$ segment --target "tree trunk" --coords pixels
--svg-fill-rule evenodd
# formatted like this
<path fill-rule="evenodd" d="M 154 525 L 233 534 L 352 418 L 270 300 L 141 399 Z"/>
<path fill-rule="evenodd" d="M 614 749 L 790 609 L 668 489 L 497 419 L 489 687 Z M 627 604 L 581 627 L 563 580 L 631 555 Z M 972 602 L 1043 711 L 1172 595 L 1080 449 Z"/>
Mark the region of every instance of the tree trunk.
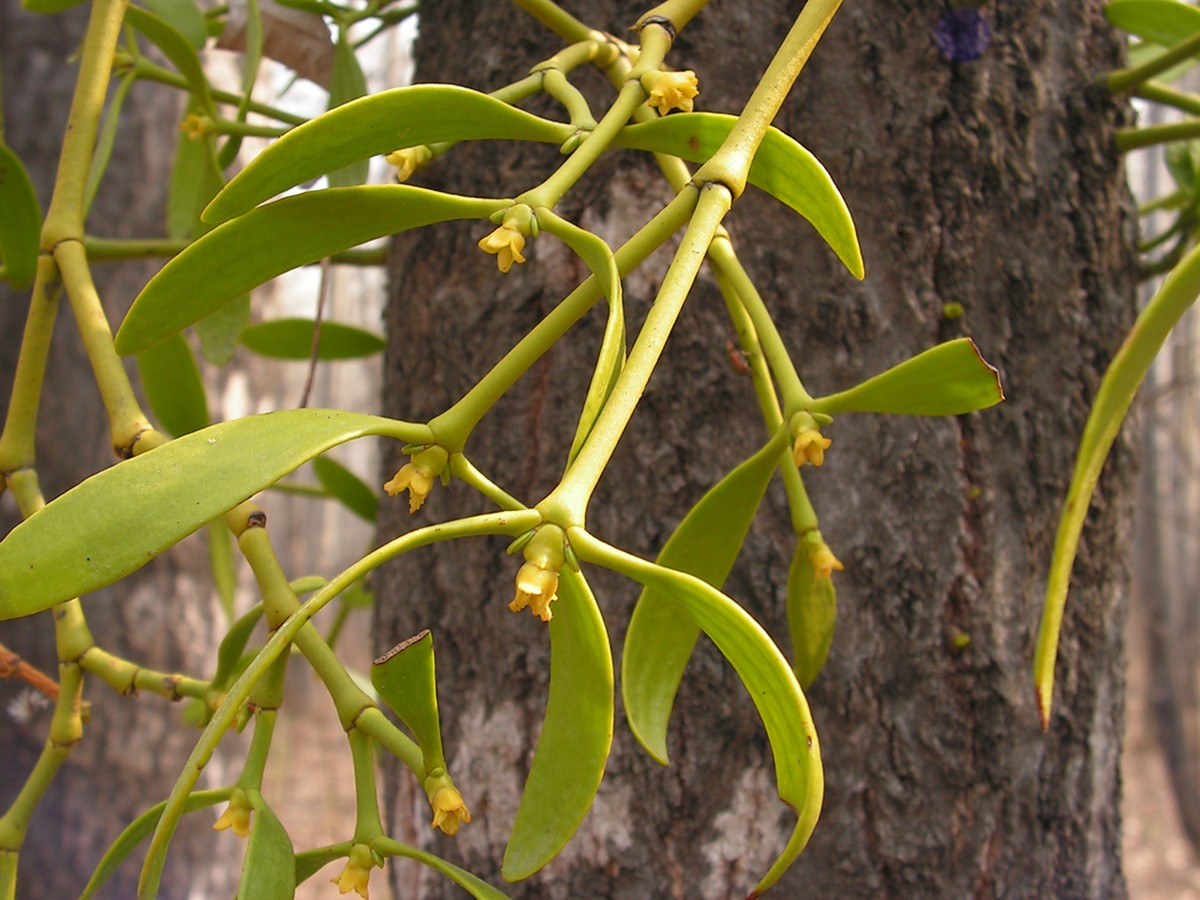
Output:
<path fill-rule="evenodd" d="M 780 896 L 897 896 L 1122 897 L 1118 763 L 1122 727 L 1128 448 L 1118 443 L 1087 525 L 1065 623 L 1055 715 L 1044 736 L 1034 707 L 1030 662 L 1053 535 L 1091 396 L 1133 313 L 1131 218 L 1111 135 L 1125 113 L 1090 86 L 1120 55 L 1097 1 L 989 5 L 994 40 L 978 62 L 954 63 L 940 54 L 933 35 L 945 3 L 864 0 L 841 9 L 776 123 L 822 158 L 854 213 L 868 274 L 855 283 L 807 225 L 772 200 L 749 190 L 728 220 L 735 243 L 815 395 L 841 390 L 942 340 L 969 334 L 1001 372 L 1009 398 L 1000 408 L 952 419 L 840 416 L 824 468 L 805 471 L 824 535 L 840 558 L 838 630 L 828 665 L 809 693 L 827 770 L 826 806 L 812 843 L 776 891 Z M 637 748 L 621 720 L 599 801 L 563 855 L 513 894 L 520 897 L 725 897 L 747 892 L 781 848 L 793 818 L 777 800 L 761 724 L 732 671 L 706 643 L 688 670 L 672 719 L 672 767 L 661 769 Z M 380 648 L 430 625 L 439 644 L 440 693 L 450 766 L 478 820 L 432 847 L 494 881 L 546 699 L 546 636 L 505 610 L 515 564 L 494 540 L 426 548 L 383 572 L 376 629 Z M 588 528 L 607 540 L 651 558 L 700 494 L 755 448 L 763 436 L 750 386 L 725 355 L 730 330 L 715 286 L 705 277 L 697 286 L 591 509 Z M 530 261 L 501 278 L 474 245 L 489 226 L 474 223 L 428 230 L 401 240 L 394 262 L 385 412 L 416 421 L 440 412 L 587 273 L 549 238 L 535 241 Z M 467 452 L 516 497 L 535 504 L 558 480 L 603 323 L 595 312 L 537 365 L 478 430 Z M 557 42 L 507 6 L 466 0 L 423 8 L 416 81 L 452 81 L 491 91 L 556 50 Z M 667 62 L 699 72 L 701 110 L 738 111 L 795 13 L 796 3 L 711 4 L 682 33 Z M 607 160 L 564 201 L 561 212 L 617 244 L 669 197 L 650 160 L 624 155 Z M 782 488 L 775 483 L 726 589 L 786 647 L 785 580 L 794 545 Z M 457 147 L 426 173 L 426 184 L 466 193 L 511 196 L 541 180 L 559 157 L 523 146 Z M 618 653 L 637 588 L 605 573 L 589 571 Z M 422 522 L 481 511 L 480 499 L 456 484 L 433 492 Z M 426 835 L 408 779 L 392 767 L 393 829 Z M 666 260 L 654 260 L 626 282 L 632 330 L 652 299 Z M 595 1 L 582 12 L 590 24 L 622 35 L 644 7 Z M 383 535 L 411 527 L 404 504 L 385 505 Z M 400 896 L 415 896 L 408 870 L 393 870 Z"/>
<path fill-rule="evenodd" d="M 102 854 L 130 820 L 167 796 L 197 733 L 179 725 L 180 710 L 155 697 L 120 697 L 92 678 L 84 689 L 92 710 L 86 732 L 35 814 L 20 860 L 19 896 L 25 900 L 78 896 Z M 211 600 L 199 571 L 204 565 L 203 552 L 193 540 L 188 549 L 157 560 L 140 575 L 86 599 L 85 610 L 92 633 L 101 647 L 154 669 L 199 673 L 211 664 Z M 6 139 L 28 166 L 46 209 L 78 66 L 69 63 L 85 32 L 87 7 L 54 16 L 34 16 L 12 2 L 0 4 L 0 59 L 3 63 Z M 94 233 L 112 238 L 162 234 L 167 183 L 180 99 L 158 86 L 133 88 L 106 181 L 97 196 L 89 222 Z M 41 410 L 37 472 L 48 500 L 114 461 L 103 410 L 64 296 L 61 306 Z M 171 900 L 210 891 L 229 895 L 234 889 L 240 843 L 214 837 L 205 814 L 186 818 L 174 841 L 161 896 Z M 4 712 L 0 732 L 0 807 L 6 808 L 21 787 L 43 745 L 49 711 L 21 726 Z M 54 678 L 57 661 L 49 613 L 0 624 L 0 641 Z M 6 405 L 29 299 L 0 286 L 0 394 Z M 152 264 L 98 265 L 94 278 L 114 323 L 153 271 Z M 141 857 L 135 857 L 113 876 L 103 897 L 134 896 Z M 6 533 L 18 519 L 6 496 L 0 508 L 0 533 Z M 5 709 L 23 686 L 0 680 L 0 708 Z"/>

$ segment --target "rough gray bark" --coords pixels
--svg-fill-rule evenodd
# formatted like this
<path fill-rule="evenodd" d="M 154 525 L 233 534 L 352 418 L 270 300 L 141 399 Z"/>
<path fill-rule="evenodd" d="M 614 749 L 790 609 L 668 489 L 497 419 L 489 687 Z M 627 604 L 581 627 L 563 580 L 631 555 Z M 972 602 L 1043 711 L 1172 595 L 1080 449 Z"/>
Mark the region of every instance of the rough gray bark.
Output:
<path fill-rule="evenodd" d="M 92 713 L 84 736 L 33 819 L 21 860 L 19 896 L 31 900 L 77 896 L 104 851 L 129 821 L 168 794 L 196 734 L 178 725 L 179 710 L 156 697 L 119 697 L 104 685 L 89 679 L 84 691 Z M 0 4 L 0 59 L 3 63 L 6 139 L 28 165 L 45 209 L 48 202 L 77 67 L 68 62 L 83 37 L 87 7 L 51 17 L 31 15 L 14 3 Z M 204 558 L 186 554 L 156 561 L 142 576 L 88 598 L 84 610 L 99 646 L 152 668 L 199 674 L 210 664 L 211 629 L 210 598 L 193 570 Z M 161 88 L 139 85 L 126 103 L 122 135 L 88 225 L 99 235 L 125 237 L 161 234 L 165 194 L 179 100 Z M 114 461 L 104 415 L 64 296 L 39 420 L 38 473 L 48 500 Z M 203 814 L 186 819 L 175 841 L 162 892 L 163 898 L 183 898 L 194 892 L 232 893 L 240 844 L 214 836 Z M 0 711 L 0 807 L 7 808 L 42 749 L 48 712 L 23 727 Z M 52 676 L 57 672 L 50 613 L 0 624 L 0 641 Z M 0 395 L 6 405 L 29 298 L 0 286 Z M 95 280 L 115 322 L 151 273 L 150 264 L 102 265 L 95 269 Z M 104 897 L 134 896 L 140 858 L 136 857 L 113 877 Z M 16 515 L 6 496 L 0 508 L 0 534 L 15 525 Z M 0 710 L 22 689 L 18 683 L 0 680 Z"/>
<path fill-rule="evenodd" d="M 1065 625 L 1055 714 L 1048 735 L 1038 730 L 1029 665 L 1054 528 L 1089 401 L 1133 311 L 1129 216 L 1111 134 L 1124 113 L 1088 86 L 1120 53 L 1095 0 L 1070 5 L 1045 0 L 990 9 L 996 38 L 980 61 L 957 65 L 939 55 L 932 34 L 945 3 L 866 0 L 842 8 L 777 123 L 825 161 L 855 216 L 869 275 L 856 284 L 802 221 L 750 190 L 728 220 L 736 245 L 816 394 L 842 389 L 943 339 L 969 333 L 1002 372 L 1009 398 L 999 409 L 949 420 L 843 416 L 833 425 L 826 465 L 806 477 L 827 538 L 847 569 L 836 577 L 841 605 L 832 658 L 810 694 L 827 768 L 826 808 L 812 843 L 777 891 L 779 896 L 1121 896 L 1118 760 L 1123 721 L 1124 546 L 1128 453 L 1118 445 L 1087 525 Z M 596 807 L 565 854 L 513 894 L 522 897 L 724 897 L 747 891 L 781 847 L 792 818 L 777 801 L 761 727 L 732 670 L 706 645 L 688 670 L 672 723 L 672 767 L 662 770 L 636 748 L 618 714 L 613 758 Z M 448 757 L 477 821 L 433 847 L 494 880 L 544 704 L 547 655 L 544 634 L 505 610 L 516 565 L 493 540 L 427 548 L 382 572 L 377 637 L 381 648 L 428 625 L 436 631 Z M 700 494 L 753 449 L 761 434 L 749 385 L 724 358 L 729 327 L 714 286 L 698 285 L 589 514 L 589 529 L 618 545 L 652 556 Z M 581 277 L 582 267 L 548 239 L 537 240 L 530 263 L 501 278 L 474 245 L 487 225 L 436 228 L 402 240 L 395 260 L 386 412 L 417 421 L 443 410 Z M 542 361 L 482 426 L 467 451 L 515 495 L 533 504 L 557 481 L 603 322 L 593 315 Z M 416 80 L 461 82 L 487 91 L 516 78 L 556 49 L 556 42 L 504 5 L 465 1 L 423 9 Z M 797 9 L 795 3 L 712 4 L 682 34 L 668 62 L 700 73 L 699 109 L 737 111 Z M 668 196 L 651 163 L 627 155 L 603 165 L 564 202 L 564 214 L 618 243 Z M 726 590 L 785 642 L 785 576 L 793 548 L 782 490 L 775 484 Z M 458 148 L 424 176 L 429 185 L 507 197 L 538 182 L 556 161 L 552 150 Z M 589 571 L 618 650 L 636 592 L 630 584 Z M 428 831 L 407 778 L 391 770 L 395 831 Z M 567 5 L 591 24 L 620 33 L 643 7 L 600 2 Z M 423 522 L 482 509 L 482 501 L 454 485 L 429 499 Z M 626 284 L 633 321 L 643 315 L 665 263 L 654 262 Z M 384 535 L 410 527 L 402 503 L 384 512 Z M 408 871 L 396 870 L 402 896 L 414 896 Z M 949 303 L 963 304 L 961 320 L 943 314 Z"/>

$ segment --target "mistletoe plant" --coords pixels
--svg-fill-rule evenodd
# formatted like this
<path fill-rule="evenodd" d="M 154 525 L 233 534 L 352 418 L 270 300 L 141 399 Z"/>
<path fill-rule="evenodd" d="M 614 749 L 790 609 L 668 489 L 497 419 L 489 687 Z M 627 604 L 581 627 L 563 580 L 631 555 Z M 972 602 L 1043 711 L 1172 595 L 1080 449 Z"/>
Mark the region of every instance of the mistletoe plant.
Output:
<path fill-rule="evenodd" d="M 37 803 L 85 729 L 80 696 L 86 679 L 190 701 L 201 732 L 171 794 L 131 825 L 97 866 L 87 897 L 147 835 L 139 897 L 156 896 L 172 834 L 186 813 L 224 802 L 216 827 L 248 837 L 239 897 L 283 897 L 326 864 L 344 858 L 337 888 L 366 896 L 369 873 L 395 855 L 418 858 L 480 898 L 501 894 L 467 872 L 387 835 L 380 821 L 372 753 L 395 753 L 427 793 L 433 827 L 451 835 L 473 822 L 469 805 L 447 769 L 439 722 L 432 635 L 423 631 L 375 662 L 372 695 L 358 685 L 310 619 L 334 600 L 362 592 L 363 577 L 383 562 L 434 542 L 507 534 L 520 558 L 510 610 L 531 610 L 530 630 L 550 629 L 550 699 L 503 863 L 505 879 L 527 879 L 562 850 L 590 808 L 605 767 L 614 725 L 614 679 L 608 627 L 587 582 L 590 567 L 607 567 L 643 585 L 620 662 L 629 727 L 653 758 L 665 763 L 667 725 L 681 676 L 701 631 L 713 641 L 749 690 L 772 748 L 779 795 L 797 813 L 795 828 L 752 894 L 772 886 L 805 846 L 820 813 L 824 781 L 818 739 L 802 689 L 818 675 L 832 640 L 838 558 L 822 538 L 800 471 L 822 465 L 834 417 L 855 412 L 943 416 L 983 409 L 1003 399 L 997 376 L 968 340 L 951 341 L 836 394 L 811 396 L 722 223 L 749 183 L 806 218 L 855 277 L 865 273 L 850 213 L 819 160 L 770 124 L 839 5 L 839 0 L 808 0 L 740 114 L 693 113 L 698 77 L 666 63 L 675 38 L 706 0 L 666 0 L 633 23 L 631 44 L 578 21 L 546 0 L 513 0 L 562 38 L 564 48 L 491 95 L 452 85 L 419 85 L 366 96 L 350 32 L 378 34 L 412 12 L 383 0 L 352 7 L 319 0 L 288 0 L 286 5 L 325 17 L 336 33 L 329 110 L 308 122 L 251 96 L 264 49 L 261 5 L 248 2 L 242 93 L 224 93 L 207 82 L 198 54 L 222 14 L 206 17 L 192 0 L 94 0 L 54 191 L 44 218 L 16 156 L 2 149 L 0 245 L 8 281 L 31 288 L 28 320 L 0 444 L 0 487 L 11 491 L 25 519 L 0 542 L 0 618 L 52 611 L 60 665 L 57 703 L 43 754 L 0 826 L 0 897 L 13 897 L 17 856 Z M 189 328 L 211 362 L 238 340 L 280 357 L 313 344 L 318 358 L 376 351 L 378 340 L 337 323 L 278 321 L 243 331 L 248 292 L 286 271 L 324 261 L 371 261 L 365 242 L 451 220 L 478 221 L 480 251 L 494 255 L 501 276 L 526 260 L 529 241 L 560 240 L 591 272 L 455 403 L 425 423 L 332 409 L 292 409 L 210 425 Z M 586 527 L 592 494 L 629 422 L 701 268 L 706 262 L 721 287 L 763 417 L 761 447 L 703 496 L 652 562 L 615 547 Z M 207 525 L 219 584 L 229 584 L 226 529 L 254 575 L 260 602 L 230 624 L 208 677 L 155 673 L 101 650 L 88 629 L 82 597 L 124 577 Z M 283 572 L 272 550 L 266 515 L 251 499 L 312 459 L 327 492 L 371 516 L 378 496 L 322 455 L 339 444 L 373 435 L 400 441 L 411 459 L 384 486 L 388 495 L 405 492 L 414 517 L 431 490 L 476 490 L 495 510 L 462 519 L 417 524 L 329 578 Z M 516 497 L 470 462 L 472 431 L 502 397 L 577 321 L 604 315 L 604 337 L 592 373 L 560 482 L 544 497 Z M 293 647 L 328 689 L 353 762 L 358 821 L 344 842 L 297 852 L 261 788 Z M 187 92 L 187 102 L 172 181 L 167 241 L 100 242 L 86 231 L 87 210 L 112 148 L 123 100 L 139 78 Z M 120 462 L 46 504 L 36 482 L 35 427 L 53 319 L 64 291 L 86 348 Z M 787 584 L 791 658 L 722 588 L 774 473 L 786 488 L 797 545 Z M 619 248 L 561 216 L 557 205 L 604 154 L 619 147 L 653 153 L 675 195 Z M 513 184 L 507 197 L 458 196 L 402 183 L 461 142 L 482 140 L 541 142 L 560 146 L 564 161 L 542 184 Z M 146 285 L 113 336 L 89 274 L 93 260 L 149 253 L 172 257 Z M 677 247 L 654 303 L 629 342 L 621 280 L 678 234 Z M 199 790 L 200 773 L 229 729 L 251 725 L 254 733 L 235 783 Z M 598 117 L 573 81 L 584 65 L 596 66 L 615 87 L 612 102 Z M 251 134 L 279 138 L 227 182 L 243 137 Z M 386 154 L 401 184 L 363 185 L 368 158 Z M 154 417 L 142 412 L 120 355 L 135 355 Z M 562 118 L 542 118 L 519 107 L 537 93 L 556 101 Z M 330 187 L 271 199 L 324 175 Z M 74 0 L 24 0 L 32 11 L 49 12 Z M 174 68 L 160 67 L 143 52 L 148 41 Z M 250 639 L 260 617 L 270 632 L 260 647 Z"/>

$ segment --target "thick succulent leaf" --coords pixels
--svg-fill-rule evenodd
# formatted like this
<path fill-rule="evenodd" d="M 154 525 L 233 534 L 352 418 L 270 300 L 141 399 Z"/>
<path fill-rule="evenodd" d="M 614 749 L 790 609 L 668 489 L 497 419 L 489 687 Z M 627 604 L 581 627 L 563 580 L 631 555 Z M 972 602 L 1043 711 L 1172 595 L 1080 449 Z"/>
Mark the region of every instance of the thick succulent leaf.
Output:
<path fill-rule="evenodd" d="M 793 667 L 800 685 L 805 689 L 809 687 L 823 668 L 832 644 L 836 622 L 836 590 L 831 577 L 817 578 L 809 553 L 807 541 L 801 536 L 788 572 L 787 612 L 794 657 Z"/>
<path fill-rule="evenodd" d="M 427 437 L 426 430 L 378 417 L 335 410 L 291 410 L 245 418 L 196 431 L 90 477 L 18 525 L 0 544 L 0 620 L 35 613 L 67 599 L 99 589 L 136 570 L 159 553 L 311 459 L 337 445 L 365 435 L 386 434 L 417 442 Z"/>
<path fill-rule="evenodd" d="M 420 747 L 426 772 L 436 768 L 445 768 L 436 690 L 436 673 L 432 634 L 427 629 L 393 647 L 382 656 L 374 660 L 370 674 L 370 680 L 378 695 L 396 714 L 409 730 Z"/>
<path fill-rule="evenodd" d="M 580 529 L 570 529 L 569 536 L 578 558 L 613 569 L 666 595 L 695 620 L 735 669 L 762 718 L 774 758 L 777 783 L 781 799 L 796 811 L 798 819 L 786 847 L 754 889 L 755 895 L 764 891 L 779 879 L 805 846 L 820 814 L 824 785 L 819 743 L 807 702 L 790 666 L 770 637 L 742 608 L 714 587 L 694 576 L 667 569 L 605 544 Z"/>
<path fill-rule="evenodd" d="M 26 290 L 33 282 L 36 272 L 42 217 L 41 209 L 35 189 L 20 158 L 0 140 L 0 259 L 4 264 L 9 282 L 19 290 Z"/>
<path fill-rule="evenodd" d="M 378 494 L 356 475 L 344 466 L 329 457 L 320 457 L 314 461 L 314 471 L 323 488 L 349 509 L 367 521 L 375 522 L 379 500 Z"/>
<path fill-rule="evenodd" d="M 366 79 L 345 28 L 342 28 L 335 46 L 330 81 L 328 109 L 334 109 L 368 94 Z M 369 157 L 364 157 L 350 165 L 328 172 L 328 180 L 331 187 L 342 187 L 366 183 L 369 169 Z"/>
<path fill-rule="evenodd" d="M 245 852 L 238 891 L 237 900 L 277 900 L 294 897 L 296 884 L 296 872 L 293 845 L 284 827 L 267 804 L 255 793 L 251 795 L 254 814 Z"/>
<path fill-rule="evenodd" d="M 817 158 L 795 140 L 772 127 L 764 137 L 749 172 L 749 182 L 780 200 L 810 222 L 855 277 L 864 278 L 864 268 L 855 228 L 849 210 L 832 179 Z M 667 154 L 695 162 L 704 162 L 713 155 L 728 135 L 737 117 L 712 113 L 679 113 L 624 128 L 614 143 L 619 146 Z"/>
<path fill-rule="evenodd" d="M 1057 531 L 1034 657 L 1035 688 L 1042 728 L 1048 728 L 1051 713 L 1058 640 L 1074 561 L 1088 508 L 1107 455 L 1151 363 L 1180 318 L 1200 296 L 1200 247 L 1193 248 L 1169 274 L 1136 321 L 1105 374 L 1093 402 L 1076 457 L 1073 474 Z"/>
<path fill-rule="evenodd" d="M 1004 394 L 998 371 L 983 359 L 973 341 L 967 337 L 938 345 L 850 389 L 817 399 L 812 406 L 813 411 L 833 415 L 846 412 L 860 412 L 934 416 L 958 415 L 988 408 L 1002 401 Z"/>
<path fill-rule="evenodd" d="M 210 423 L 205 390 L 192 351 L 183 337 L 178 334 L 141 352 L 135 357 L 142 386 L 149 404 L 163 428 L 173 436 L 179 436 L 201 429 Z"/>
<path fill-rule="evenodd" d="M 195 329 L 204 357 L 212 364 L 219 367 L 225 365 L 234 354 L 240 338 L 250 319 L 251 301 L 249 294 L 244 294 L 221 306 L 195 323 Z"/>
<path fill-rule="evenodd" d="M 549 624 L 551 648 L 549 696 L 541 733 L 502 864 L 502 875 L 508 882 L 530 877 L 558 854 L 570 839 L 590 809 L 604 772 L 612 741 L 614 710 L 614 687 L 611 651 L 604 621 L 589 586 L 582 575 L 565 568 L 561 573 L 553 618 Z"/>
<path fill-rule="evenodd" d="M 104 854 L 80 896 L 80 900 L 89 900 L 97 894 L 120 865 L 137 846 L 153 832 L 165 807 L 165 800 L 148 810 L 128 825 Z M 232 789 L 225 788 L 216 790 L 196 791 L 189 795 L 185 805 L 185 812 L 190 812 L 228 800 Z"/>
<path fill-rule="evenodd" d="M 313 345 L 314 320 L 302 318 L 289 318 L 264 322 L 248 327 L 241 333 L 241 343 L 259 355 L 271 358 L 293 360 L 307 360 L 311 357 Z M 320 326 L 320 333 L 316 357 L 321 360 L 337 360 L 367 357 L 381 352 L 386 346 L 386 339 L 375 333 L 352 326 L 324 320 Z"/>
<path fill-rule="evenodd" d="M 1200 32 L 1200 8 L 1174 0 L 1114 0 L 1103 8 L 1105 16 L 1115 26 L 1141 38 L 1164 47 L 1174 46 Z"/>
<path fill-rule="evenodd" d="M 505 202 L 458 197 L 402 184 L 331 189 L 285 198 L 255 210 L 206 234 L 167 263 L 149 282 L 135 301 L 116 336 L 116 347 L 121 354 L 135 353 L 178 331 L 278 275 L 369 240 L 438 222 L 469 218 L 485 218 L 502 207 Z"/>
<path fill-rule="evenodd" d="M 294 129 L 270 145 L 227 185 L 204 213 L 205 220 L 216 224 L 244 213 L 277 194 L 359 160 L 398 149 L 435 142 L 492 139 L 525 140 L 560 143 L 573 134 L 571 126 L 542 119 L 486 95 L 461 87 L 445 85 L 419 85 L 382 92 L 346 103 Z"/>
<path fill-rule="evenodd" d="M 663 589 L 660 585 L 646 584 L 630 618 L 622 656 L 622 694 L 631 731 L 651 756 L 663 764 L 668 764 L 667 737 L 668 724 L 678 688 L 700 633 L 700 625 L 674 601 L 675 589 Z M 673 533 L 656 561 L 662 566 L 689 573 L 719 588 L 729 575 L 780 458 L 786 436 L 783 431 L 764 448 L 730 472 L 701 498 Z"/>

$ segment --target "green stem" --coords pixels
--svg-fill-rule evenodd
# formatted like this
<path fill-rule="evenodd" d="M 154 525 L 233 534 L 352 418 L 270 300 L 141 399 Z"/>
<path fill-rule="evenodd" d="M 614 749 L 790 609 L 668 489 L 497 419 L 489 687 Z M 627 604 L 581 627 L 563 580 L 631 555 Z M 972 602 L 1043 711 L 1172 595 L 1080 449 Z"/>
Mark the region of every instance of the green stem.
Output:
<path fill-rule="evenodd" d="M 87 181 L 100 119 L 112 70 L 112 64 L 128 0 L 94 0 L 81 56 L 80 67 L 61 150 L 53 194 L 41 234 L 41 249 L 52 252 L 64 240 L 82 240 Z"/>
<path fill-rule="evenodd" d="M 211 688 L 211 683 L 177 674 L 170 674 L 144 668 L 107 652 L 94 645 L 77 658 L 80 666 L 87 672 L 98 677 L 118 693 L 127 695 L 145 691 L 176 702 L 185 697 L 205 700 Z"/>
<path fill-rule="evenodd" d="M 1200 34 L 1198 34 L 1138 66 L 1113 72 L 1100 79 L 1100 85 L 1112 94 L 1116 94 L 1132 90 L 1155 76 L 1188 59 L 1200 52 Z"/>
<path fill-rule="evenodd" d="M 236 786 L 247 791 L 261 791 L 277 718 L 277 708 L 256 710 L 252 738 Z"/>
<path fill-rule="evenodd" d="M 597 33 L 581 21 L 563 10 L 551 0 L 511 0 L 512 4 L 525 12 L 559 36 L 565 40 L 573 43 L 596 38 Z M 599 39 L 604 40 L 602 34 Z"/>
<path fill-rule="evenodd" d="M 1200 137 L 1200 118 L 1193 118 L 1184 121 L 1143 127 L 1117 129 L 1115 140 L 1117 150 L 1122 153 L 1155 145 Z"/>
<path fill-rule="evenodd" d="M 759 145 L 824 31 L 841 4 L 841 0 L 809 0 L 800 13 L 720 148 L 694 175 L 693 180 L 699 186 L 713 181 L 724 184 L 736 199 L 743 192 L 751 165 Z"/>
<path fill-rule="evenodd" d="M 149 80 L 186 91 L 190 91 L 191 87 L 187 80 L 176 73 L 155 64 L 144 57 L 138 57 L 135 70 L 139 79 Z M 247 106 L 247 110 L 283 123 L 294 126 L 303 124 L 308 121 L 306 117 L 287 112 L 252 100 Z M 244 101 L 243 95 L 210 87 L 210 93 L 215 100 L 239 108 Z"/>
<path fill-rule="evenodd" d="M 587 440 L 560 483 L 537 507 L 546 520 L 564 528 L 584 525 L 588 502 L 648 383 L 707 252 L 716 231 L 732 203 L 731 193 L 720 184 L 702 188 L 690 222 L 622 371 Z"/>
<path fill-rule="evenodd" d="M 452 454 L 461 452 L 471 432 L 482 418 L 525 372 L 589 310 L 604 296 L 599 280 L 591 275 L 523 338 L 465 395 L 448 410 L 431 421 L 429 426 L 436 436 L 436 442 Z M 689 190 L 679 194 L 614 254 L 622 278 L 671 237 L 693 212 L 698 192 Z"/>
<path fill-rule="evenodd" d="M 684 28 L 688 22 L 708 4 L 709 0 L 666 0 L 640 17 L 635 28 L 642 27 L 653 20 L 662 19 L 669 21 L 676 33 Z"/>
<path fill-rule="evenodd" d="M 213 119 L 208 126 L 208 130 L 215 133 L 228 135 L 273 138 L 277 138 L 287 133 L 291 128 L 284 127 L 261 125 L 233 120 L 223 119 Z"/>
<path fill-rule="evenodd" d="M 1194 94 L 1187 93 L 1176 90 L 1158 82 L 1149 81 L 1141 84 L 1134 90 L 1135 96 L 1164 105 L 1176 108 L 1184 112 L 1194 115 L 1200 115 L 1200 98 Z"/>
<path fill-rule="evenodd" d="M 353 767 L 356 803 L 356 823 L 353 840 L 357 843 L 368 843 L 385 833 L 380 816 L 375 776 L 374 761 L 370 736 L 355 727 L 348 732 Z"/>

